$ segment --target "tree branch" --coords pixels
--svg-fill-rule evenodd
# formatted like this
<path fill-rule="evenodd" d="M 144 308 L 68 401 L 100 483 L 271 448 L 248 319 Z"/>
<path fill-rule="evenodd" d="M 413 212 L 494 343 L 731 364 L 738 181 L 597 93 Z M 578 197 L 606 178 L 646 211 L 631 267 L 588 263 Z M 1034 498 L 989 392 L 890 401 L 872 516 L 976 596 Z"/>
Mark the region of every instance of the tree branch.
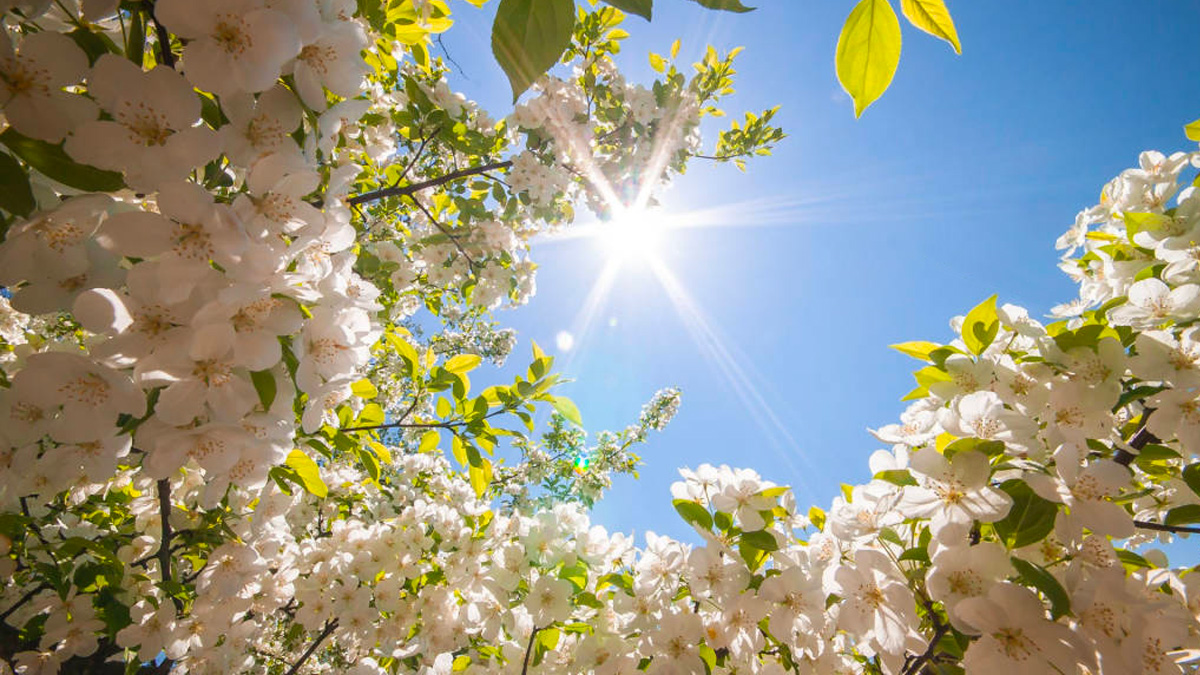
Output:
<path fill-rule="evenodd" d="M 338 624 L 338 620 L 334 619 L 326 622 L 323 631 L 314 641 L 296 663 L 287 671 L 285 675 L 295 675 L 311 655 L 316 651 L 319 646 L 336 628 Z"/>
<path fill-rule="evenodd" d="M 455 171 L 436 178 L 400 187 L 385 188 L 353 197 L 346 201 L 349 205 L 354 206 L 391 197 L 404 196 L 410 196 L 420 191 L 445 184 L 462 178 L 481 174 L 488 171 L 510 168 L 512 161 L 501 161 Z"/>
<path fill-rule="evenodd" d="M 1174 533 L 1193 533 L 1200 534 L 1200 526 L 1174 526 L 1146 521 L 1134 520 L 1134 525 L 1139 528 L 1143 529 Z"/>
<path fill-rule="evenodd" d="M 1154 408 L 1146 408 L 1142 418 L 1142 426 L 1128 443 L 1131 448 L 1139 451 L 1147 445 L 1151 443 L 1156 443 L 1160 440 L 1150 432 L 1146 426 L 1146 422 L 1154 411 Z M 1137 455 L 1122 448 L 1118 448 L 1113 460 L 1117 463 L 1127 467 L 1136 459 Z"/>
<path fill-rule="evenodd" d="M 536 627 L 532 631 L 525 653 L 521 675 L 527 675 L 528 670 L 530 663 L 530 658 L 535 638 L 541 629 Z"/>
<path fill-rule="evenodd" d="M 40 592 L 52 588 L 49 584 L 43 582 L 23 595 L 19 600 L 2 613 L 0 613 L 0 621 L 5 621 L 12 614 L 23 605 L 28 602 Z"/>
<path fill-rule="evenodd" d="M 157 19 L 154 13 L 154 5 L 146 0 L 142 0 L 148 15 L 155 26 L 156 35 L 159 43 L 160 55 L 160 62 L 169 68 L 174 69 L 175 65 L 175 58 L 170 46 L 170 36 L 168 32 Z"/>
<path fill-rule="evenodd" d="M 159 561 L 161 577 L 163 582 L 169 581 L 171 577 L 170 566 L 171 557 L 170 542 L 173 535 L 171 529 L 169 520 L 170 514 L 170 479 L 162 479 L 157 482 L 162 538 L 157 555 Z"/>
<path fill-rule="evenodd" d="M 927 649 L 922 654 L 917 656 L 906 664 L 901 671 L 901 675 L 917 675 L 923 666 L 932 659 L 939 643 L 949 630 L 950 626 L 941 622 L 930 605 L 930 615 L 933 619 L 935 627 L 935 632 L 928 645 Z"/>
<path fill-rule="evenodd" d="M 454 244 L 456 248 L 467 261 L 472 270 L 475 264 L 473 260 L 462 245 L 460 241 L 443 225 L 438 221 L 414 195 L 409 194 L 408 197 L 437 229 L 447 236 Z"/>

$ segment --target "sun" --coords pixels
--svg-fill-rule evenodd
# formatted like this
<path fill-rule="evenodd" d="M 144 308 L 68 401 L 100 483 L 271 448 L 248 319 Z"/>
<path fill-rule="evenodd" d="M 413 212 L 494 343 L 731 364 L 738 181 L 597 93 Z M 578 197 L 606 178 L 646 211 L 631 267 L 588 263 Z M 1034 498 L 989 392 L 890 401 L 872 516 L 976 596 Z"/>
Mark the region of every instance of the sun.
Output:
<path fill-rule="evenodd" d="M 663 240 L 666 227 L 666 219 L 663 214 L 640 208 L 633 208 L 620 210 L 609 221 L 598 224 L 597 236 L 609 257 L 616 261 L 651 260 L 655 258 Z"/>

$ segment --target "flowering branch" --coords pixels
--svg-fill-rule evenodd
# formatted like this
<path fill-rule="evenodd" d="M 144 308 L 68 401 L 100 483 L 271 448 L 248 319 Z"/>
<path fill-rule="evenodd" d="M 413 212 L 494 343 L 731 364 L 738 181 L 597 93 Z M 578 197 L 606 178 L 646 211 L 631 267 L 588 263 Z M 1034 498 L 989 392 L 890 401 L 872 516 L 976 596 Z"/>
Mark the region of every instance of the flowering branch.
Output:
<path fill-rule="evenodd" d="M 935 627 L 935 632 L 928 645 L 927 649 L 920 655 L 913 658 L 910 656 L 911 661 L 907 662 L 905 666 L 901 671 L 901 675 L 917 675 L 923 666 L 932 659 L 936 650 L 938 644 L 950 629 L 949 625 L 941 621 L 933 609 L 931 604 L 926 604 L 931 616 Z"/>
<path fill-rule="evenodd" d="M 437 229 L 447 236 L 454 244 L 457 249 L 463 256 L 471 267 L 475 265 L 474 261 L 456 237 L 443 225 L 439 222 L 427 208 L 416 199 L 415 195 L 407 194 L 409 198 Z"/>
<path fill-rule="evenodd" d="M 154 12 L 154 5 L 146 0 L 142 0 L 148 15 L 155 26 L 156 35 L 159 43 L 160 55 L 160 59 L 161 63 L 169 68 L 174 69 L 175 63 L 174 55 L 170 47 L 170 36 L 168 32 L 158 20 Z"/>
<path fill-rule="evenodd" d="M 0 621 L 4 621 L 19 608 L 30 600 L 42 591 L 52 588 L 49 584 L 43 582 L 26 593 L 10 607 L 2 613 L 0 613 Z"/>
<path fill-rule="evenodd" d="M 400 187 L 385 188 L 353 197 L 348 200 L 349 205 L 354 206 L 396 196 L 410 196 L 420 191 L 445 184 L 462 178 L 481 174 L 488 171 L 512 167 L 512 161 L 500 161 L 454 171 L 437 178 Z"/>
<path fill-rule="evenodd" d="M 319 646 L 336 628 L 338 624 L 338 620 L 334 619 L 326 622 L 323 631 L 314 641 L 296 663 L 287 671 L 285 675 L 295 675 L 306 661 L 316 651 Z"/>

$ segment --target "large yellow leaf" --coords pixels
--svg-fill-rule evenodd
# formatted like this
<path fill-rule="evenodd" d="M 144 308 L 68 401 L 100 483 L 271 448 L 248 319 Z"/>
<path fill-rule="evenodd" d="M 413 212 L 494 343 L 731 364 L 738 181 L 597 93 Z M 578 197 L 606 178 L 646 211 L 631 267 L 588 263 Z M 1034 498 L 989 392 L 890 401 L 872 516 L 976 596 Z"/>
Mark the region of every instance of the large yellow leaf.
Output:
<path fill-rule="evenodd" d="M 902 0 L 902 12 L 912 25 L 934 36 L 947 41 L 951 44 L 957 53 L 961 54 L 961 46 L 953 20 L 943 0 Z"/>
<path fill-rule="evenodd" d="M 839 81 L 855 102 L 856 118 L 888 88 L 898 65 L 901 49 L 901 33 L 898 19 L 888 0 L 861 0 L 849 15 L 839 38 L 836 55 L 836 68 Z"/>

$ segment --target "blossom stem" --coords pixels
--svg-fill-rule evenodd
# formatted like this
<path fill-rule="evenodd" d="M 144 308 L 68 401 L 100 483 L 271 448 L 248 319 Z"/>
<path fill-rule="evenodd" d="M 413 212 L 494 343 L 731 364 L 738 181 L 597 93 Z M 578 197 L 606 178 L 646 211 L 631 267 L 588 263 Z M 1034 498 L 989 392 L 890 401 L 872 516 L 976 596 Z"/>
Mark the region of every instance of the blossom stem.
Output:
<path fill-rule="evenodd" d="M 317 649 L 320 645 L 336 628 L 338 624 L 338 620 L 334 619 L 327 621 L 321 633 L 314 641 L 295 664 L 291 666 L 285 675 L 295 675 L 306 661 Z"/>
<path fill-rule="evenodd" d="M 500 161 L 454 171 L 434 179 L 411 184 L 406 186 L 385 188 L 353 197 L 348 200 L 348 205 L 355 206 L 391 197 L 404 196 L 410 196 L 420 191 L 445 184 L 462 178 L 481 174 L 488 171 L 510 168 L 512 161 Z"/>
<path fill-rule="evenodd" d="M 1142 418 L 1142 426 L 1135 434 L 1127 444 L 1135 450 L 1140 450 L 1150 443 L 1156 443 L 1160 441 L 1155 435 L 1148 431 L 1146 424 L 1147 420 L 1154 411 L 1154 408 L 1146 408 Z M 1137 455 L 1122 448 L 1118 448 L 1114 460 L 1117 463 L 1127 467 L 1136 459 Z"/>
<path fill-rule="evenodd" d="M 433 215 L 420 201 L 416 199 L 415 195 L 409 194 L 408 197 L 437 229 L 447 236 L 454 244 L 457 249 L 467 261 L 472 270 L 475 265 L 474 261 L 459 241 L 458 238 L 436 219 Z"/>
<path fill-rule="evenodd" d="M 13 613 L 23 605 L 28 602 L 40 592 L 52 588 L 49 584 L 43 582 L 26 593 L 10 607 L 2 613 L 0 613 L 0 621 L 4 621 Z"/>

